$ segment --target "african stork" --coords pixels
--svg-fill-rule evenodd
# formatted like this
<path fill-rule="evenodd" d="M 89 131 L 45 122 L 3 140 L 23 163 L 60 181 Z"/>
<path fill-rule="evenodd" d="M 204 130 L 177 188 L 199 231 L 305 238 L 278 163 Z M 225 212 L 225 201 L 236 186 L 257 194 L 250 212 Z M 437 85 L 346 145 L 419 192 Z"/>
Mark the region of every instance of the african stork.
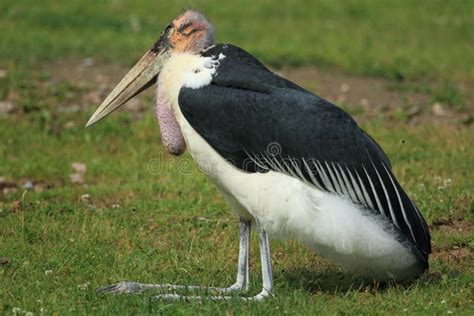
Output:
<path fill-rule="evenodd" d="M 273 286 L 268 235 L 277 238 L 293 238 L 303 243 L 330 261 L 368 278 L 400 280 L 417 277 L 428 268 L 428 257 L 431 251 L 429 230 L 419 210 L 405 192 L 393 174 L 389 160 L 379 145 L 357 125 L 352 117 L 336 106 L 270 71 L 254 57 L 242 49 L 229 44 L 214 44 L 214 28 L 203 14 L 188 10 L 173 20 L 161 34 L 159 39 L 113 90 L 88 121 L 87 126 L 92 125 L 156 82 L 157 86 L 156 113 L 164 145 L 169 153 L 180 156 L 187 147 L 196 163 L 215 184 L 240 220 L 240 243 L 236 283 L 226 288 L 123 282 L 98 289 L 103 293 L 135 293 L 151 288 L 167 291 L 179 289 L 209 289 L 217 293 L 212 299 L 229 299 L 230 293 L 247 290 L 249 282 L 249 240 L 252 223 L 256 228 L 260 242 L 263 288 L 258 295 L 240 298 L 246 300 L 260 300 L 273 296 Z M 156 297 L 164 299 L 200 300 L 201 296 L 186 296 L 169 292 Z"/>

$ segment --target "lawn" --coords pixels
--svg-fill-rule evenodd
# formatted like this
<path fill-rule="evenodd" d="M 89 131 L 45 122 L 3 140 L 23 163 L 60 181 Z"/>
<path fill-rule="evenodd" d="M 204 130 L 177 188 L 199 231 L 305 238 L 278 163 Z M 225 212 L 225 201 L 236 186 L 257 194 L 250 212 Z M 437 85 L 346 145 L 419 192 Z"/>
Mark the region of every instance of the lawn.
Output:
<path fill-rule="evenodd" d="M 189 5 L 208 14 L 217 27 L 217 41 L 232 43 L 250 50 L 265 62 L 274 65 L 315 65 L 340 68 L 348 72 L 384 76 L 395 79 L 432 78 L 447 80 L 474 80 L 474 2 L 469 0 L 448 1 L 438 0 L 395 0 L 301 1 L 281 0 L 276 6 L 273 0 L 243 0 L 237 5 L 231 2 L 197 1 L 182 0 L 172 1 L 142 0 L 139 5 L 129 0 L 70 0 L 66 5 L 56 0 L 45 0 L 35 5 L 29 0 L 3 0 L 0 4 L 0 59 L 7 63 L 31 64 L 68 56 L 80 57 L 90 56 L 110 62 L 133 63 L 151 45 L 168 22 Z"/>
<path fill-rule="evenodd" d="M 165 152 L 151 106 L 154 94 L 147 92 L 127 108 L 90 129 L 83 128 L 93 109 L 133 63 L 152 44 L 162 29 L 190 1 L 141 1 L 139 7 L 132 1 L 42 1 L 40 5 L 25 1 L 3 0 L 0 9 L 0 314 L 117 314 L 171 313 L 176 314 L 284 314 L 382 314 L 473 314 L 474 286 L 474 200 L 474 128 L 473 119 L 474 49 L 474 1 L 303 1 L 297 7 L 294 2 L 246 1 L 239 5 L 195 0 L 192 6 L 206 12 L 216 24 L 219 41 L 240 45 L 294 81 L 346 108 L 382 146 L 392 160 L 395 174 L 418 205 L 431 227 L 434 248 L 430 271 L 417 280 L 400 284 L 373 284 L 329 264 L 297 242 L 271 241 L 276 298 L 262 303 L 221 302 L 171 303 L 150 301 L 152 293 L 130 296 L 97 296 L 95 288 L 124 280 L 188 284 L 229 285 L 234 281 L 238 242 L 238 223 L 215 188 L 193 164 L 188 153 L 176 159 Z M 257 293 L 261 287 L 257 239 L 253 236 L 251 251 L 251 293 Z"/>

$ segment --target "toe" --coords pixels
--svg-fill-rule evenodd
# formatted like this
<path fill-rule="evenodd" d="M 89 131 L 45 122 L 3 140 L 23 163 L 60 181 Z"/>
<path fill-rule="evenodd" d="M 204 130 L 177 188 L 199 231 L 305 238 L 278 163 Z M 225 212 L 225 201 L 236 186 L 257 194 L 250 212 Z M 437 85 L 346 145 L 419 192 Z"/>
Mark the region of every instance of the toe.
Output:
<path fill-rule="evenodd" d="M 97 290 L 96 290 L 98 294 L 117 293 L 118 293 L 120 288 L 120 285 L 118 284 L 112 284 L 114 285 L 110 285 L 102 287 L 97 288 Z"/>

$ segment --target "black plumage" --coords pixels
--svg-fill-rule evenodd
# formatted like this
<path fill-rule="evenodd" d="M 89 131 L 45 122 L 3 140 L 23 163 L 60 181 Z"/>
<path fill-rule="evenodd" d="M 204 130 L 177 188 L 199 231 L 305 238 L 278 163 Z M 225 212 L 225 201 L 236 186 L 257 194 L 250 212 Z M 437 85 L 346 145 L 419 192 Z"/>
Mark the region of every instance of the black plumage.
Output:
<path fill-rule="evenodd" d="M 351 117 L 340 108 L 285 79 L 274 74 L 247 52 L 235 46 L 218 44 L 201 53 L 206 57 L 218 58 L 220 54 L 224 55 L 210 85 L 198 89 L 182 88 L 179 95 L 179 106 L 184 116 L 191 125 L 220 155 L 238 168 L 247 172 L 264 172 L 271 170 L 294 176 L 320 189 L 343 196 L 387 218 L 394 226 L 404 241 L 409 241 L 412 249 L 427 269 L 428 255 L 431 251 L 430 236 L 426 223 L 418 210 L 392 174 L 389 159 L 377 143 L 361 129 Z"/>

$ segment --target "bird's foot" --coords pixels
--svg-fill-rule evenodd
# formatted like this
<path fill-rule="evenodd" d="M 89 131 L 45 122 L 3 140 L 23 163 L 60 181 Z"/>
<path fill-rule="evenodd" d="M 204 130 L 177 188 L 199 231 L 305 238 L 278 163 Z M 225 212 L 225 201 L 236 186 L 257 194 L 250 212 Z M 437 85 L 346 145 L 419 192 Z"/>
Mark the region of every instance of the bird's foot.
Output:
<path fill-rule="evenodd" d="M 174 301 L 180 301 L 187 302 L 208 300 L 213 301 L 231 300 L 233 299 L 240 300 L 246 302 L 251 302 L 262 301 L 271 298 L 273 298 L 273 294 L 265 289 L 261 289 L 263 290 L 255 296 L 245 297 L 233 296 L 225 295 L 203 296 L 196 296 L 173 294 L 162 294 L 152 297 L 153 300 Z"/>
<path fill-rule="evenodd" d="M 128 281 L 124 281 L 119 283 L 111 285 L 98 288 L 97 291 L 100 294 L 138 294 L 148 290 L 169 291 L 177 290 L 196 291 L 202 291 L 208 293 L 214 293 L 227 294 L 237 292 L 245 291 L 247 289 L 242 284 L 236 283 L 229 287 L 223 288 L 219 287 L 197 286 L 176 285 L 168 284 L 148 284 Z M 162 294 L 172 296 L 177 294 Z"/>
<path fill-rule="evenodd" d="M 119 283 L 98 288 L 97 291 L 98 294 L 136 294 L 141 293 L 147 290 L 155 288 L 153 284 L 148 284 L 126 281 L 124 281 Z"/>

